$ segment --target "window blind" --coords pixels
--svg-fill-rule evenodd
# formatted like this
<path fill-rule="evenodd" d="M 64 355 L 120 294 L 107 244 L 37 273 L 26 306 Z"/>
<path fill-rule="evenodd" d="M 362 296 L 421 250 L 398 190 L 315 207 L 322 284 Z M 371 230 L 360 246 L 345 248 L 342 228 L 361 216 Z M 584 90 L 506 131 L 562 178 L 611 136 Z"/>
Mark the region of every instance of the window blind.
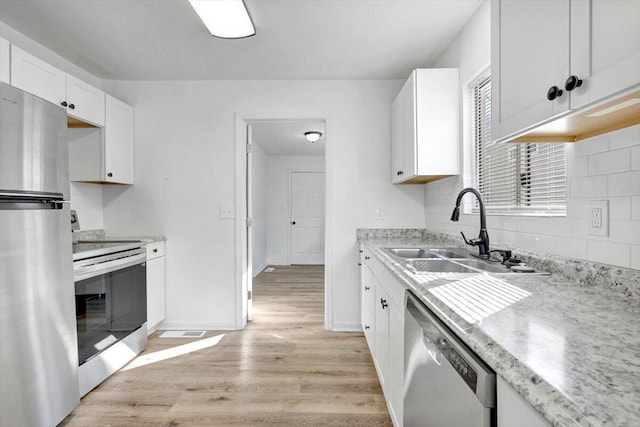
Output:
<path fill-rule="evenodd" d="M 491 77 L 485 74 L 470 86 L 473 108 L 473 150 L 475 185 L 483 196 L 487 212 L 500 213 L 538 215 L 566 215 L 566 157 L 564 144 L 534 143 L 494 143 L 491 139 Z"/>

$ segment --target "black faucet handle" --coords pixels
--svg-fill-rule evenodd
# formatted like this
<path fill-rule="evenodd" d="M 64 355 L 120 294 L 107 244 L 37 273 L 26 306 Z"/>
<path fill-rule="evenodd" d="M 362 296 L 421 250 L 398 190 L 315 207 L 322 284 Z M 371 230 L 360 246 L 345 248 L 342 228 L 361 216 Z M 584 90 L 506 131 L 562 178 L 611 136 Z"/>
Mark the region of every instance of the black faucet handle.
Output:
<path fill-rule="evenodd" d="M 474 246 L 478 244 L 478 242 L 474 239 L 468 240 L 464 234 L 463 232 L 460 232 L 466 244 L 469 245 Z"/>

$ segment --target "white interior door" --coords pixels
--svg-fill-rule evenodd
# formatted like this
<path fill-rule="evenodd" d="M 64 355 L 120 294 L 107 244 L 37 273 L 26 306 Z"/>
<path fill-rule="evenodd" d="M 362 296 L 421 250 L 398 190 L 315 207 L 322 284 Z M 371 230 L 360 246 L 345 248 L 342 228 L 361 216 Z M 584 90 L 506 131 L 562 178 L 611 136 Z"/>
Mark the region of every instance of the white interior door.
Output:
<path fill-rule="evenodd" d="M 246 225 L 247 235 L 246 246 L 246 254 L 247 264 L 245 272 L 247 283 L 247 320 L 252 321 L 252 296 L 253 258 L 253 238 L 252 217 L 253 213 L 252 198 L 252 172 L 252 158 L 251 154 L 252 138 L 251 126 L 247 126 L 246 173 L 246 208 L 247 212 Z"/>
<path fill-rule="evenodd" d="M 291 208 L 290 231 L 290 242 L 291 264 L 322 265 L 324 261 L 325 185 L 325 174 L 321 172 L 292 172 L 290 183 L 290 204 Z"/>

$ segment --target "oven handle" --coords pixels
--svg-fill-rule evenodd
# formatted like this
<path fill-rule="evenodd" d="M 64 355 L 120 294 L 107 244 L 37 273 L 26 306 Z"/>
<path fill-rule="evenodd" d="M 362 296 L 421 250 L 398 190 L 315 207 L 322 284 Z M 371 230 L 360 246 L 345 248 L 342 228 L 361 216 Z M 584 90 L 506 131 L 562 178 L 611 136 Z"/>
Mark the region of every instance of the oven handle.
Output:
<path fill-rule="evenodd" d="M 146 261 L 146 252 L 142 251 L 141 253 L 134 255 L 120 258 L 96 264 L 95 263 L 85 266 L 74 267 L 74 281 L 76 282 L 94 277 L 143 263 Z"/>

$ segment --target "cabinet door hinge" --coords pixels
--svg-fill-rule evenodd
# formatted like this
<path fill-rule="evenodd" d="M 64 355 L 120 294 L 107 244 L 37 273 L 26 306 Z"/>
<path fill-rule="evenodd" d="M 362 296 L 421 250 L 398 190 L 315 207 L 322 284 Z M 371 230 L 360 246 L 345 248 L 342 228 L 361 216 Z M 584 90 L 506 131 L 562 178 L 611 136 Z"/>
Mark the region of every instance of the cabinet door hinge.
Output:
<path fill-rule="evenodd" d="M 247 217 L 246 220 L 246 225 L 247 227 L 251 227 L 253 225 L 253 221 L 251 217 Z"/>
<path fill-rule="evenodd" d="M 250 144 L 246 144 L 246 153 L 251 153 L 252 151 L 252 145 Z"/>

